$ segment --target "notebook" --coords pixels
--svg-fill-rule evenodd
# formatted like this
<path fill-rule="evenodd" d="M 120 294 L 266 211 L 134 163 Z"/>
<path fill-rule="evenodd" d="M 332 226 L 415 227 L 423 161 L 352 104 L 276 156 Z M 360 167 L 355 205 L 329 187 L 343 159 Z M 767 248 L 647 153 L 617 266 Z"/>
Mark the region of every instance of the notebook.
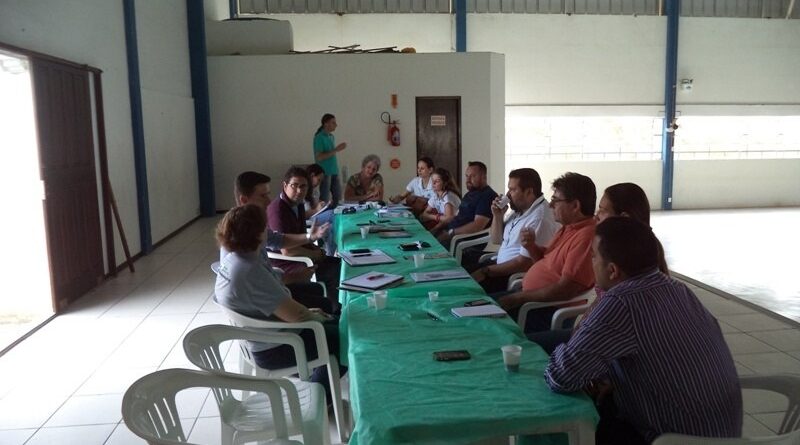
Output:
<path fill-rule="evenodd" d="M 503 309 L 496 305 L 492 304 L 468 307 L 457 307 L 451 309 L 451 313 L 456 317 L 502 317 L 508 314 Z"/>
<path fill-rule="evenodd" d="M 413 280 L 418 283 L 435 281 L 459 279 L 470 278 L 470 275 L 464 269 L 459 267 L 460 268 L 433 272 L 417 272 L 409 274 Z"/>
<path fill-rule="evenodd" d="M 399 284 L 403 280 L 403 276 L 387 273 L 372 271 L 343 281 L 339 284 L 341 289 L 369 292 L 376 290 L 395 284 Z"/>
<path fill-rule="evenodd" d="M 353 266 L 375 265 L 382 264 L 389 264 L 397 262 L 392 258 L 379 249 L 370 249 L 369 253 L 353 253 L 346 251 L 339 251 L 339 255 L 348 265 Z"/>

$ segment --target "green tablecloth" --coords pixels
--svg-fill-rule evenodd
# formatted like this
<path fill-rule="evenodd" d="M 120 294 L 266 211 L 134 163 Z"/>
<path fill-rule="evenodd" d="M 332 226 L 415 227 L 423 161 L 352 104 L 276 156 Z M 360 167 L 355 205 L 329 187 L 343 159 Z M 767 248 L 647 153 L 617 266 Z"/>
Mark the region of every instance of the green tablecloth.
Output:
<path fill-rule="evenodd" d="M 551 393 L 542 376 L 549 357 L 537 345 L 528 341 L 510 318 L 455 318 L 450 313 L 450 308 L 463 306 L 466 301 L 487 297 L 480 286 L 471 279 L 416 284 L 408 277 L 402 286 L 388 289 L 387 307 L 380 311 L 367 307 L 366 294 L 341 291 L 340 298 L 344 306 L 340 324 L 343 361 L 345 356 L 349 366 L 351 403 L 355 417 L 355 428 L 349 444 L 419 444 L 468 443 L 487 438 L 534 431 L 556 431 L 560 425 L 571 422 L 595 423 L 598 417 L 591 402 L 584 394 L 562 395 Z M 443 252 L 443 248 L 412 218 L 407 230 L 415 235 L 411 238 L 383 239 L 372 233 L 362 241 L 357 223 L 378 219 L 371 210 L 357 214 L 336 216 L 337 239 L 340 250 L 362 247 L 379 248 L 399 261 L 394 264 L 353 268 L 343 264 L 342 279 L 374 270 L 407 275 L 415 270 L 409 253 L 400 251 L 396 246 L 400 243 L 418 240 L 428 241 L 433 246 L 423 252 Z M 500 347 L 507 344 L 523 345 L 520 373 L 508 373 L 504 369 Z M 468 361 L 440 362 L 433 360 L 433 351 L 467 349 L 473 357 Z M 422 271 L 431 271 L 457 267 L 455 259 L 427 259 Z M 428 302 L 428 290 L 439 290 L 440 298 L 434 303 Z M 441 321 L 432 320 L 427 312 L 435 313 Z M 551 443 L 546 438 L 535 443 Z"/>

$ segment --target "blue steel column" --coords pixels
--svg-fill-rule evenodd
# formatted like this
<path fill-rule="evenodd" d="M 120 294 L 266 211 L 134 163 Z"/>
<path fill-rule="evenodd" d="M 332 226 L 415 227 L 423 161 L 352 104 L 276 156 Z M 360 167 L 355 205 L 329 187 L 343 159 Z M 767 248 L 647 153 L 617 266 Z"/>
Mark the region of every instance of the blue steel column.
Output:
<path fill-rule="evenodd" d="M 466 0 L 455 0 L 455 11 L 456 33 L 456 52 L 466 52 L 467 48 L 466 41 Z"/>
<path fill-rule="evenodd" d="M 134 164 L 137 194 L 137 202 L 139 221 L 140 245 L 142 254 L 148 254 L 153 250 L 151 234 L 151 225 L 149 207 L 149 198 L 146 165 L 146 154 L 143 125 L 142 102 L 140 84 L 138 50 L 135 10 L 135 0 L 123 0 L 125 37 L 128 73 L 129 92 L 131 111 L 131 120 L 134 155 Z"/>
<path fill-rule="evenodd" d="M 672 205 L 674 166 L 674 128 L 673 123 L 675 119 L 676 109 L 677 58 L 678 52 L 678 28 L 680 12 L 680 0 L 666 0 L 667 24 L 666 61 L 665 86 L 665 113 L 662 131 L 662 195 L 661 206 L 663 210 L 672 210 Z"/>
<path fill-rule="evenodd" d="M 235 19 L 238 15 L 238 0 L 229 0 L 229 13 L 230 19 Z"/>
<path fill-rule="evenodd" d="M 192 95 L 194 100 L 196 145 L 200 207 L 202 216 L 213 216 L 216 210 L 215 205 L 213 159 L 210 125 L 210 113 L 205 34 L 205 14 L 202 0 L 187 0 L 187 14 L 189 45 L 191 82 Z"/>

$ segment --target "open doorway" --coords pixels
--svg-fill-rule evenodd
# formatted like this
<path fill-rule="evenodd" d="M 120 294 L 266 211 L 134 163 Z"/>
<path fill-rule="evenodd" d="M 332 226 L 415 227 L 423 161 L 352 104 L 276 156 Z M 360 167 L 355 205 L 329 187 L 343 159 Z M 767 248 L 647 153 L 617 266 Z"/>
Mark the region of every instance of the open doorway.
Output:
<path fill-rule="evenodd" d="M 0 351 L 54 314 L 43 209 L 44 190 L 40 176 L 36 121 L 30 65 L 28 58 L 8 52 L 0 51 L 0 117 L 0 145 L 4 146 L 0 153 L 0 198 L 4 216 L 0 220 L 0 238 L 4 251 L 0 258 L 0 278 L 4 284 L 0 297 Z"/>

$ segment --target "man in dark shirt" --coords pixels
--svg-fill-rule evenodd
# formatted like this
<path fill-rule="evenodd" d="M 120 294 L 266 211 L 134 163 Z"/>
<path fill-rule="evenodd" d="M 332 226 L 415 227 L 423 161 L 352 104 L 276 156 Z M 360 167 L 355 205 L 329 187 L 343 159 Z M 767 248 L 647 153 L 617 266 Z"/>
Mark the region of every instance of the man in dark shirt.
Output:
<path fill-rule="evenodd" d="M 438 235 L 437 239 L 445 246 L 449 246 L 450 241 L 454 235 L 469 234 L 481 231 L 491 224 L 492 218 L 491 204 L 498 195 L 487 183 L 487 168 L 484 163 L 477 161 L 468 162 L 468 167 L 465 172 L 466 186 L 468 191 L 463 197 L 456 216 L 450 223 L 447 230 Z"/>
<path fill-rule="evenodd" d="M 716 320 L 703 306 L 688 287 L 660 272 L 658 243 L 650 228 L 630 217 L 611 217 L 598 224 L 592 248 L 592 265 L 598 286 L 606 291 L 595 307 L 575 330 L 569 342 L 556 348 L 545 371 L 546 383 L 556 392 L 571 392 L 592 388 L 595 381 L 609 379 L 613 393 L 613 402 L 600 404 L 601 419 L 596 434 L 596 444 L 648 444 L 661 434 L 674 433 L 707 437 L 740 437 L 742 427 L 742 395 L 733 359 Z"/>
<path fill-rule="evenodd" d="M 306 229 L 304 203 L 310 182 L 306 171 L 298 167 L 291 167 L 286 173 L 282 184 L 283 188 L 279 198 L 271 202 L 267 208 L 268 222 L 270 229 L 287 234 L 306 234 Z M 311 259 L 316 267 L 317 280 L 325 284 L 329 299 L 335 303 L 338 299 L 338 290 L 340 271 L 340 259 L 326 256 L 324 251 L 312 243 L 289 248 L 281 248 L 278 252 L 284 255 L 307 257 Z M 274 259 L 271 264 L 289 273 L 296 269 L 301 269 L 307 267 L 301 262 Z"/>

